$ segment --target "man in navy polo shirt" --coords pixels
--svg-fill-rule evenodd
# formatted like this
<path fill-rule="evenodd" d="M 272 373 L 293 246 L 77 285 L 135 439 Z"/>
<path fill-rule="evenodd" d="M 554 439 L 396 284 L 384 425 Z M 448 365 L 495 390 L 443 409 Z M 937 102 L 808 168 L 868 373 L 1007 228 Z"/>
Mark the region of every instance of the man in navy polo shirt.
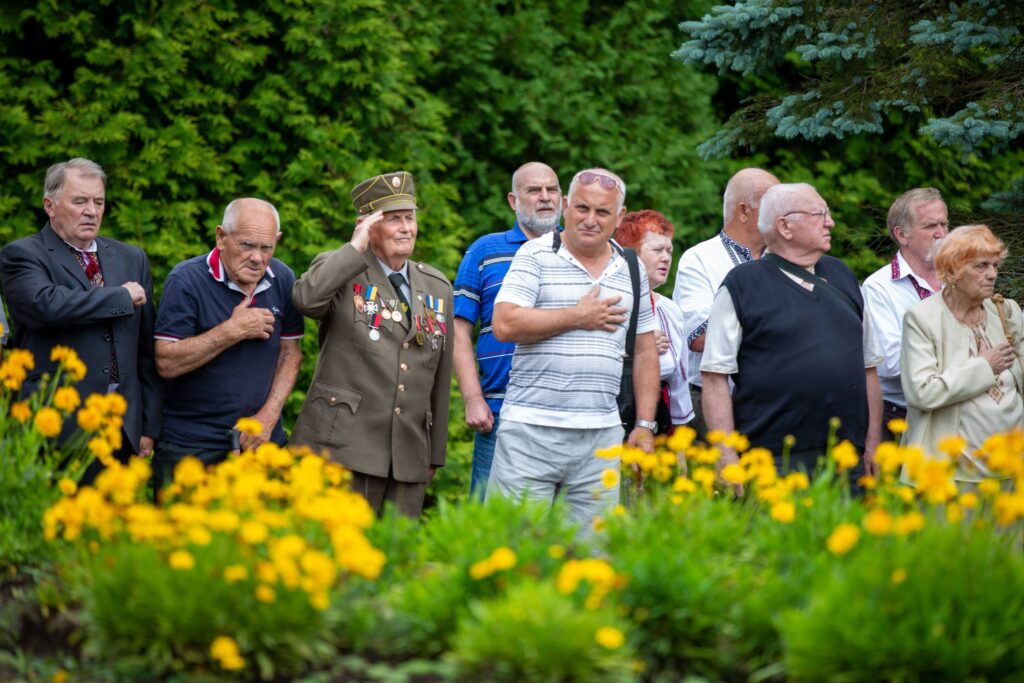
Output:
<path fill-rule="evenodd" d="M 240 435 L 240 448 L 255 448 L 268 439 L 282 446 L 286 440 L 280 417 L 284 403 L 295 382 L 301 359 L 299 343 L 305 329 L 302 315 L 293 307 L 291 293 L 295 277 L 290 267 L 271 257 L 281 235 L 279 215 L 273 205 L 260 199 L 245 198 L 232 201 L 226 208 L 222 224 L 216 228 L 217 246 L 209 253 L 180 262 L 168 275 L 155 328 L 157 370 L 168 382 L 162 436 L 154 457 L 156 492 L 172 480 L 175 464 L 187 455 L 194 455 L 206 464 L 221 462 L 234 447 L 231 431 L 239 418 L 252 417 L 264 425 L 261 435 Z"/>
<path fill-rule="evenodd" d="M 520 167 L 512 176 L 512 191 L 508 193 L 508 203 L 517 216 L 512 229 L 483 236 L 472 244 L 462 260 L 454 286 L 455 341 L 454 366 L 465 405 L 466 421 L 476 432 L 470 493 L 483 499 L 494 453 L 499 416 L 508 382 L 515 343 L 498 341 L 491 332 L 494 301 L 516 252 L 526 241 L 557 229 L 561 215 L 561 192 L 557 174 L 548 166 L 539 162 L 530 162 Z M 481 325 L 474 354 L 472 331 L 479 320 Z"/>

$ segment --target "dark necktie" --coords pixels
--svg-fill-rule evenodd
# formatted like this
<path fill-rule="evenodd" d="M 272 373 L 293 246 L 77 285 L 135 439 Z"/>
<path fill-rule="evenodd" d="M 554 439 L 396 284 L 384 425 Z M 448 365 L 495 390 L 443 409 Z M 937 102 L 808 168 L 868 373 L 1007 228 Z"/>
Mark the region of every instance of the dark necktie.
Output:
<path fill-rule="evenodd" d="M 105 282 L 96 253 L 72 249 L 72 253 L 76 257 L 92 287 L 104 287 Z M 109 384 L 119 384 L 119 369 L 113 337 L 114 336 L 110 335 L 111 343 L 111 360 L 109 368 Z"/>
<path fill-rule="evenodd" d="M 394 288 L 400 301 L 403 305 L 405 311 L 409 311 L 410 307 L 409 303 L 403 291 L 403 286 L 407 282 L 401 273 L 392 273 L 387 276 Z"/>

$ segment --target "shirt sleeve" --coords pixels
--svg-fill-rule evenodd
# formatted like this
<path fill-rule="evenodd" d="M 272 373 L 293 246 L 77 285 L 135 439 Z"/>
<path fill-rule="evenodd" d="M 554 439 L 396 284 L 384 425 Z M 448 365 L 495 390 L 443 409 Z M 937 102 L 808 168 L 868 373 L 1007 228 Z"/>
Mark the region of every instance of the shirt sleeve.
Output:
<path fill-rule="evenodd" d="M 738 373 L 738 353 L 742 339 L 742 328 L 738 319 L 731 296 L 727 288 L 723 285 L 715 296 L 710 312 L 708 329 L 700 368 L 702 372 L 711 372 L 729 375 Z"/>
<path fill-rule="evenodd" d="M 481 305 L 481 280 L 480 259 L 478 255 L 478 243 L 474 243 L 466 252 L 459 267 L 454 284 L 454 315 L 466 319 L 475 325 L 479 318 Z"/>
<path fill-rule="evenodd" d="M 679 262 L 672 300 L 683 313 L 683 328 L 686 335 L 685 341 L 688 347 L 696 339 L 706 332 L 715 292 L 707 273 L 697 255 L 691 249 L 684 253 Z"/>
<path fill-rule="evenodd" d="M 900 349 L 902 334 L 902 316 L 897 313 L 891 296 L 887 296 L 883 288 L 867 281 L 862 289 L 864 300 L 864 319 L 865 331 L 870 327 L 873 332 L 875 351 L 883 358 L 876 364 L 879 377 L 894 378 L 900 377 Z M 868 343 L 865 337 L 865 355 L 868 350 Z"/>
<path fill-rule="evenodd" d="M 865 368 L 878 367 L 884 360 L 882 353 L 879 347 L 878 338 L 873 326 L 871 317 L 867 315 L 865 310 L 863 325 L 863 344 L 864 364 Z"/>
<path fill-rule="evenodd" d="M 179 274 L 171 273 L 166 280 L 154 328 L 154 339 L 168 341 L 176 341 L 195 336 L 200 333 L 197 326 L 198 314 L 198 307 L 195 294 Z"/>
<path fill-rule="evenodd" d="M 504 279 L 501 287 L 495 299 L 495 304 L 502 303 L 511 303 L 521 307 L 534 308 L 539 298 L 540 276 L 540 265 L 534 250 L 522 247 L 516 254 Z"/>

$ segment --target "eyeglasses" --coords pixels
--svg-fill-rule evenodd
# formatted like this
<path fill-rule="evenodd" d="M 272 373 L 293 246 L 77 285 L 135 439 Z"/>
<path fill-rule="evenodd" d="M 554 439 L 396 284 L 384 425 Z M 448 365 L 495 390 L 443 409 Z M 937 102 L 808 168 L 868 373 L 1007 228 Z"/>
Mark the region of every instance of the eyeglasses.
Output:
<path fill-rule="evenodd" d="M 820 218 L 824 219 L 831 216 L 830 210 L 827 208 L 817 211 L 792 211 L 787 213 L 782 216 L 784 218 L 794 214 L 804 214 L 816 218 Z"/>
<path fill-rule="evenodd" d="M 617 188 L 621 188 L 621 183 L 618 179 L 608 175 L 591 171 L 585 171 L 578 174 L 576 177 L 580 185 L 588 185 L 597 181 L 604 190 L 611 190 Z"/>

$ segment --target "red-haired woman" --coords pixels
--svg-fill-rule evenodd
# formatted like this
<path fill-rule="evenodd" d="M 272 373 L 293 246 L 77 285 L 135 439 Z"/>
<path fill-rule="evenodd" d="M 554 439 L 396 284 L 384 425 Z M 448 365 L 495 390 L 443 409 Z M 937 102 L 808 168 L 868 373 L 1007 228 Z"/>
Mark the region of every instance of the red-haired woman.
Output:
<path fill-rule="evenodd" d="M 672 427 L 689 422 L 694 416 L 685 369 L 685 358 L 686 346 L 682 313 L 672 300 L 653 291 L 666 282 L 672 262 L 674 226 L 659 212 L 650 210 L 627 213 L 615 235 L 616 240 L 621 246 L 635 249 L 646 271 L 651 291 L 651 302 L 661 330 L 654 332 L 658 345 L 663 399 L 669 407 Z"/>
<path fill-rule="evenodd" d="M 939 454 L 938 442 L 945 436 L 960 435 L 967 443 L 956 463 L 955 480 L 975 483 L 992 474 L 975 452 L 991 434 L 1022 426 L 1024 422 L 1024 375 L 1019 355 L 1024 352 L 1024 323 L 1019 305 L 1010 300 L 996 304 L 992 299 L 998 269 L 1008 252 L 987 226 L 971 224 L 951 231 L 935 256 L 936 275 L 946 284 L 940 296 L 933 296 L 913 306 L 905 315 L 901 351 L 901 380 L 908 404 L 908 428 L 903 437 L 903 445 L 918 444 L 933 458 Z"/>

